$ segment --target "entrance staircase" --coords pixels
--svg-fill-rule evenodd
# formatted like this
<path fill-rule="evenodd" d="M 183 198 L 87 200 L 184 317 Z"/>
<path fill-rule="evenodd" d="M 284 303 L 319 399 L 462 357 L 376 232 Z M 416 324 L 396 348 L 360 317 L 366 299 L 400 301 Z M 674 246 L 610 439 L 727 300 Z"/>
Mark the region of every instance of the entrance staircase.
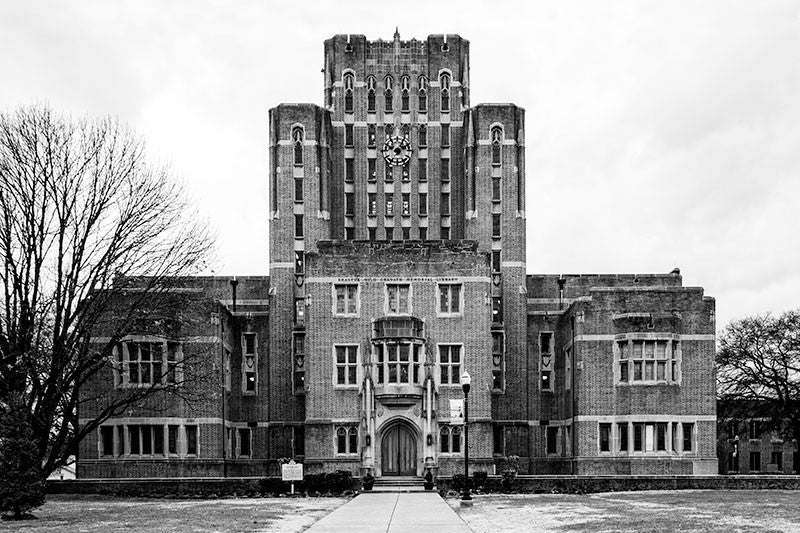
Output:
<path fill-rule="evenodd" d="M 371 492 L 379 492 L 384 493 L 388 492 L 393 493 L 424 492 L 424 478 L 416 476 L 384 476 L 376 478 Z"/>

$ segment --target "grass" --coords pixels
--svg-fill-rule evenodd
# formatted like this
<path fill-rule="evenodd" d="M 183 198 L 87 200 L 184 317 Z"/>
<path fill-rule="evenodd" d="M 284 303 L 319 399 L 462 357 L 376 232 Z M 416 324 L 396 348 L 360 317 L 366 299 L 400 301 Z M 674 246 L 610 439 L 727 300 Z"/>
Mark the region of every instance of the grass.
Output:
<path fill-rule="evenodd" d="M 449 503 L 476 533 L 525 531 L 548 532 L 640 532 L 654 533 L 691 532 L 716 533 L 741 532 L 745 533 L 800 532 L 800 492 L 772 490 L 756 491 L 657 491 L 606 493 L 582 495 L 543 494 L 539 495 L 476 495 L 473 508 L 462 508 L 458 499 L 449 499 Z"/>
<path fill-rule="evenodd" d="M 140 498 L 128 499 L 98 496 L 54 496 L 49 496 L 45 505 L 32 513 L 39 519 L 16 522 L 7 520 L 0 523 L 0 530 L 30 533 L 73 532 L 120 532 L 133 533 L 154 531 L 165 532 L 209 532 L 228 531 L 247 532 L 266 531 L 299 532 L 347 501 L 347 498 L 264 498 L 197 500 L 145 499 Z"/>

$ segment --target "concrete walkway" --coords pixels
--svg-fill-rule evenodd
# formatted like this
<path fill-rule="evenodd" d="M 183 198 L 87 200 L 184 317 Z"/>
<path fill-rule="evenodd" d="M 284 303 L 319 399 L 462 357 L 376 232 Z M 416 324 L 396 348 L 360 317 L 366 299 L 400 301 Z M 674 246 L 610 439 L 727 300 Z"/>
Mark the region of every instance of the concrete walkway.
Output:
<path fill-rule="evenodd" d="M 425 493 L 362 493 L 341 507 L 337 509 L 314 524 L 306 532 L 311 533 L 336 532 L 360 533 L 365 532 L 386 532 L 390 533 L 435 531 L 439 533 L 470 533 L 471 529 L 464 522 L 436 492 L 427 492 Z"/>

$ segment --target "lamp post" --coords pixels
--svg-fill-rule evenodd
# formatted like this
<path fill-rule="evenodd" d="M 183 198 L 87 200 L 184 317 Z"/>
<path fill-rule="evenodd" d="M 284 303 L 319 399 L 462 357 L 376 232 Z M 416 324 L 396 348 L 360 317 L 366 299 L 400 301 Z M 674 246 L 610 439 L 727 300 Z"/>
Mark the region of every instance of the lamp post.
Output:
<path fill-rule="evenodd" d="M 468 431 L 468 394 L 470 390 L 471 380 L 469 373 L 465 370 L 461 377 L 461 382 L 464 395 L 464 478 L 464 488 L 461 503 L 462 506 L 471 506 L 473 502 L 470 492 L 469 483 L 469 472 L 468 468 L 469 456 Z"/>

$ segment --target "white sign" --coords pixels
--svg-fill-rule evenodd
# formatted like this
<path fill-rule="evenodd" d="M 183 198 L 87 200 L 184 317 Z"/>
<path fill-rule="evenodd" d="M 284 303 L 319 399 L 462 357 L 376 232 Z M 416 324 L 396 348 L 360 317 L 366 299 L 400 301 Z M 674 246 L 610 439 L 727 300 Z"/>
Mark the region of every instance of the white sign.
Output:
<path fill-rule="evenodd" d="M 290 462 L 282 465 L 282 481 L 303 481 L 303 464 L 297 463 L 292 459 Z"/>
<path fill-rule="evenodd" d="M 450 425 L 464 425 L 464 399 L 449 399 L 450 405 Z"/>

